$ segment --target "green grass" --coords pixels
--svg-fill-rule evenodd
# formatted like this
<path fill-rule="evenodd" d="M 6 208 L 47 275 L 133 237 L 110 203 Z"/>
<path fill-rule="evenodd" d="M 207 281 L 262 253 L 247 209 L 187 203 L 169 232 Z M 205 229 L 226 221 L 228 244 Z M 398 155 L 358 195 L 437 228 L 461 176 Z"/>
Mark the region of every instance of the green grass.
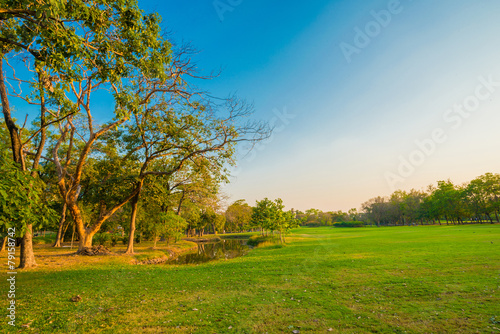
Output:
<path fill-rule="evenodd" d="M 254 248 L 246 257 L 200 265 L 178 266 L 161 265 L 145 266 L 131 265 L 120 256 L 102 257 L 98 262 L 87 260 L 80 267 L 70 260 L 66 266 L 57 265 L 66 258 L 40 259 L 38 269 L 18 273 L 17 292 L 17 331 L 39 333 L 290 333 L 298 329 L 302 333 L 334 333 L 500 333 L 500 225 L 464 226 L 432 226 L 346 229 L 330 228 L 297 228 L 287 239 L 288 244 L 281 248 Z M 7 332 L 9 328 L 5 317 L 0 326 L 0 331 Z M 83 301 L 76 303 L 68 300 L 79 294 Z M 6 298 L 1 298 L 0 307 L 6 309 Z M 6 263 L 5 252 L 0 259 Z M 30 324 L 28 328 L 20 328 L 24 324 Z"/>
<path fill-rule="evenodd" d="M 247 244 L 254 247 L 266 247 L 275 246 L 280 243 L 280 240 L 278 236 L 274 235 L 263 236 L 261 235 L 253 235 L 248 239 Z"/>
<path fill-rule="evenodd" d="M 45 233 L 45 235 L 44 237 L 42 232 L 38 232 L 39 235 L 37 237 L 33 237 L 33 243 L 36 244 L 53 244 L 55 241 L 56 235 L 57 234 L 51 231 L 49 233 L 49 231 Z"/>

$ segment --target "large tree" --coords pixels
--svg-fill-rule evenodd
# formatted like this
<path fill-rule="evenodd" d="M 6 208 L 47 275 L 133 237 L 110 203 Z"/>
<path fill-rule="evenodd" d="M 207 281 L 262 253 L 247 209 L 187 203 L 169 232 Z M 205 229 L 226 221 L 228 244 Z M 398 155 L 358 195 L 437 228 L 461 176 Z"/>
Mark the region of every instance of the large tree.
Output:
<path fill-rule="evenodd" d="M 189 48 L 177 48 L 175 53 L 171 44 L 160 35 L 159 16 L 155 14 L 144 14 L 138 7 L 136 1 L 103 0 L 83 2 L 53 2 L 5 1 L 0 14 L 4 55 L 12 51 L 21 52 L 22 57 L 32 56 L 38 76 L 36 89 L 41 105 L 41 122 L 39 130 L 35 134 L 41 136 L 40 148 L 33 152 L 24 151 L 17 126 L 10 115 L 4 79 L 0 77 L 0 89 L 6 122 L 11 134 L 14 161 L 23 163 L 23 154 L 34 155 L 33 170 L 37 166 L 42 154 L 46 127 L 53 123 L 57 134 L 51 145 L 51 156 L 43 158 L 55 165 L 58 188 L 65 208 L 70 212 L 79 236 L 79 251 L 91 246 L 93 236 L 101 228 L 102 224 L 127 203 L 132 203 L 131 222 L 131 241 L 133 236 L 135 218 L 143 184 L 148 177 L 161 175 L 169 177 L 182 170 L 187 163 L 201 157 L 220 167 L 231 159 L 235 143 L 242 140 L 261 140 L 269 134 L 260 124 L 240 124 L 239 119 L 248 115 L 251 106 L 233 98 L 226 99 L 224 105 L 217 105 L 189 84 L 189 78 L 199 78 L 189 57 Z M 107 111 L 114 116 L 102 123 L 96 121 L 95 112 L 99 97 L 107 93 L 113 100 L 114 110 Z M 114 133 L 127 144 L 116 151 L 108 144 Z M 95 174 L 101 177 L 92 184 L 89 166 L 104 166 Z M 95 206 L 93 215 L 86 215 L 83 209 L 86 205 Z M 96 195 L 105 188 L 113 192 L 97 199 Z M 126 164 L 135 159 L 137 164 Z M 164 164 L 154 164 L 158 159 Z M 29 102 L 30 97 L 22 97 Z"/>
<path fill-rule="evenodd" d="M 267 198 L 256 202 L 256 206 L 252 208 L 252 223 L 256 226 L 261 227 L 263 232 L 265 228 L 273 232 L 278 231 L 281 243 L 285 243 L 285 234 L 292 228 L 298 226 L 298 220 L 296 220 L 293 211 L 284 211 L 283 201 L 279 198 L 273 201 L 272 201 Z"/>
<path fill-rule="evenodd" d="M 35 67 L 34 97 L 38 101 L 39 109 L 39 125 L 30 131 L 18 125 L 12 114 L 7 89 L 7 85 L 3 67 L 5 54 L 11 51 L 8 47 L 0 42 L 0 48 L 2 52 L 0 60 L 0 96 L 5 124 L 8 130 L 10 138 L 10 146 L 13 161 L 19 170 L 25 173 L 30 173 L 32 178 L 39 177 L 40 160 L 45 146 L 46 138 L 46 128 L 47 124 L 46 117 L 47 110 L 46 105 L 46 97 L 44 93 L 44 83 L 47 78 L 47 74 L 39 67 Z M 19 231 L 22 238 L 20 260 L 19 268 L 28 268 L 36 266 L 32 243 L 33 227 L 33 222 L 38 221 L 34 215 L 33 221 L 24 221 L 25 225 Z M 12 188 L 12 191 L 29 193 L 30 184 L 20 185 L 16 188 Z M 32 158 L 28 160 L 24 151 L 30 147 L 32 150 Z M 24 197 L 29 198 L 26 193 Z"/>
<path fill-rule="evenodd" d="M 471 181 L 465 188 L 465 194 L 472 212 L 476 215 L 477 220 L 481 221 L 483 216 L 487 218 L 493 224 L 493 215 L 495 215 L 496 221 L 499 222 L 499 214 L 500 186 L 500 175 L 498 174 L 487 173 L 487 174 L 478 177 Z"/>
<path fill-rule="evenodd" d="M 82 97 L 77 95 L 78 101 L 65 100 L 63 94 L 68 89 L 85 94 L 90 91 L 90 87 L 97 81 L 110 83 L 115 88 L 115 96 L 123 106 L 126 95 L 120 88 L 119 78 L 127 75 L 127 68 L 130 64 L 137 67 L 146 63 L 155 71 L 164 65 L 163 48 L 158 48 L 159 38 L 158 17 L 154 15 L 144 16 L 134 1 L 125 2 L 119 1 L 47 1 L 5 0 L 0 5 L 0 94 L 5 122 L 10 134 L 13 159 L 22 171 L 30 169 L 35 176 L 45 141 L 45 129 L 51 123 L 47 121 L 47 104 L 54 101 L 60 108 L 59 118 L 51 121 L 55 122 L 75 112 L 75 105 L 81 107 Z M 31 57 L 30 67 L 36 74 L 37 85 L 33 85 L 34 93 L 40 104 L 40 127 L 23 143 L 21 128 L 12 116 L 4 73 L 3 62 L 12 55 L 24 58 Z M 26 227 L 21 249 L 21 267 L 30 267 L 36 265 L 32 248 L 32 227 L 29 223 Z M 30 165 L 26 164 L 24 148 L 36 136 L 40 137 L 38 147 L 32 153 L 34 157 Z M 74 197 L 78 190 L 78 181 L 74 188 L 66 189 L 63 198 Z M 99 136 L 100 131 L 93 132 L 90 126 L 90 138 Z M 89 69 L 93 69 L 94 76 L 88 76 Z M 146 52 L 152 50 L 149 57 L 144 58 Z M 86 83 L 86 89 L 82 90 L 82 85 Z M 52 101 L 47 102 L 46 94 Z"/>
<path fill-rule="evenodd" d="M 252 208 L 243 200 L 236 201 L 228 207 L 225 213 L 226 220 L 227 224 L 227 230 L 235 232 L 241 232 L 247 230 L 251 228 Z"/>

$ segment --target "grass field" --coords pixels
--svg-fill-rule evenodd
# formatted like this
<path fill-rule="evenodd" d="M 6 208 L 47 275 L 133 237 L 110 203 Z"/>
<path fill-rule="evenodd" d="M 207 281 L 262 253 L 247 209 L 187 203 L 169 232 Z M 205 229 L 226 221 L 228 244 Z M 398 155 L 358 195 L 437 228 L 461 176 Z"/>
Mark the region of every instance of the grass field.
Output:
<path fill-rule="evenodd" d="M 440 226 L 344 229 L 336 228 L 305 228 L 293 230 L 286 247 L 255 248 L 247 256 L 231 260 L 184 266 L 154 265 L 132 265 L 129 258 L 122 256 L 109 256 L 84 261 L 82 265 L 77 265 L 78 257 L 48 255 L 38 260 L 39 268 L 17 274 L 17 328 L 11 329 L 5 317 L 0 326 L 1 332 L 62 333 L 294 333 L 420 333 L 500 333 L 500 225 Z M 6 314 L 7 298 L 2 298 L 0 305 Z M 71 302 L 70 298 L 76 295 L 82 296 L 81 302 Z M 3 283 L 3 291 L 6 296 L 7 284 Z M 47 247 L 37 253 L 50 252 Z M 7 262 L 5 252 L 0 261 Z M 5 283 L 5 271 L 1 275 Z"/>

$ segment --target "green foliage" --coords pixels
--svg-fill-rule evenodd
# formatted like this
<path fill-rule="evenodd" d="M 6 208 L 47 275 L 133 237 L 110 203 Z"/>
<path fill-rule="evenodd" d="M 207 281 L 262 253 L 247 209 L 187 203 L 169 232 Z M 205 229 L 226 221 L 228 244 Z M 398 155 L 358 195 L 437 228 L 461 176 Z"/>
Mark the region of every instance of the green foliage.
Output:
<path fill-rule="evenodd" d="M 16 63 L 26 65 L 33 75 L 18 82 L 28 94 L 20 97 L 43 106 L 39 122 L 52 123 L 47 129 L 49 150 L 55 168 L 51 167 L 51 175 L 59 185 L 58 189 L 71 210 L 81 241 L 90 242 L 85 236 L 90 236 L 99 231 L 114 230 L 121 219 L 111 219 L 133 198 L 140 199 L 142 187 L 150 177 L 163 184 L 150 192 L 157 192 L 152 200 L 155 214 L 150 221 L 143 219 L 144 233 L 148 237 L 166 233 L 162 226 L 154 226 L 159 220 L 159 212 L 167 212 L 177 203 L 179 190 L 202 212 L 207 206 L 217 211 L 216 206 L 204 199 L 214 200 L 220 183 L 227 180 L 227 165 L 231 164 L 237 140 L 257 141 L 268 133 L 259 126 L 248 126 L 238 121 L 251 113 L 251 107 L 242 101 L 231 97 L 221 103 L 215 102 L 206 94 L 199 94 L 185 78 L 200 77 L 190 59 L 188 47 L 174 47 L 165 39 L 160 27 L 161 19 L 158 14 L 147 14 L 139 8 L 137 0 L 48 1 L 6 0 L 2 4 L 0 34 L 3 38 L 0 43 L 5 61 L 14 64 L 18 58 L 29 61 Z M 114 103 L 114 119 L 97 121 L 93 115 L 95 95 L 106 91 Z M 214 231 L 223 229 L 224 219 L 218 216 L 201 219 L 192 211 L 192 216 L 186 218 L 192 228 L 202 231 L 209 222 Z M 12 71 L 18 71 L 13 64 Z"/>
<path fill-rule="evenodd" d="M 127 245 L 129 241 L 129 237 L 127 236 L 125 236 L 119 239 L 122 243 L 123 245 Z"/>
<path fill-rule="evenodd" d="M 356 227 L 361 227 L 365 226 L 364 222 L 356 221 L 348 221 L 350 222 L 346 222 L 334 223 L 333 227 L 351 227 L 349 228 Z"/>
<path fill-rule="evenodd" d="M 166 213 L 153 210 L 150 210 L 149 212 L 141 214 L 141 218 L 139 220 L 139 228 L 140 232 L 147 240 L 151 240 L 156 243 L 159 239 L 163 237 L 167 240 L 167 245 L 172 242 L 176 242 L 180 240 L 186 228 L 187 224 L 186 220 L 182 217 L 177 215 L 171 211 Z"/>
<path fill-rule="evenodd" d="M 282 237 L 291 229 L 298 226 L 298 221 L 292 211 L 287 212 L 283 211 L 284 207 L 282 200 L 278 198 L 274 202 L 266 198 L 260 201 L 257 201 L 256 206 L 252 210 L 252 224 L 266 230 L 275 231 L 279 231 L 281 240 L 283 242 Z"/>
<path fill-rule="evenodd" d="M 96 233 L 94 236 L 93 240 L 95 245 L 101 245 L 106 246 L 104 245 L 108 244 L 111 239 L 111 237 L 109 233 Z"/>
<path fill-rule="evenodd" d="M 6 9 L 2 14 L 3 23 L 0 34 L 4 36 L 3 49 L 30 52 L 41 65 L 52 69 L 69 80 L 82 78 L 87 68 L 98 68 L 98 79 L 116 83 L 120 77 L 129 76 L 132 71 L 131 66 L 139 68 L 146 74 L 162 78 L 164 65 L 170 60 L 170 44 L 161 38 L 160 19 L 157 14 L 144 14 L 139 8 L 137 2 L 133 0 L 125 2 L 117 0 L 105 1 L 53 1 L 5 0 L 1 7 Z M 66 79 L 57 84 L 63 89 L 67 89 Z M 130 105 L 128 98 L 120 97 L 120 103 Z"/>
<path fill-rule="evenodd" d="M 180 216 L 172 212 L 166 213 L 160 213 L 160 223 L 156 225 L 162 226 L 158 228 L 158 235 L 164 236 L 167 241 L 167 244 L 170 244 L 171 241 L 177 242 L 181 239 L 185 230 L 187 226 L 187 222 Z"/>
<path fill-rule="evenodd" d="M 313 227 L 328 226 L 333 226 L 337 222 L 344 222 L 352 220 L 356 220 L 358 214 L 356 209 L 352 209 L 347 213 L 340 210 L 338 211 L 323 212 L 317 209 L 308 209 L 305 213 L 299 212 L 295 213 L 296 217 L 299 221 L 301 226 Z"/>
<path fill-rule="evenodd" d="M 206 208 L 204 212 L 201 214 L 200 218 L 201 224 L 200 222 L 199 228 L 204 228 L 207 226 L 212 226 L 215 233 L 223 231 L 226 223 L 226 217 L 223 215 L 215 213 L 213 209 L 209 208 Z"/>
<path fill-rule="evenodd" d="M 34 177 L 29 173 L 21 170 L 13 161 L 6 150 L 0 151 L 0 224 L 5 229 L 12 227 L 16 228 L 16 236 L 23 236 L 27 224 L 33 224 L 35 230 L 54 223 L 57 221 L 58 213 L 49 207 L 46 196 L 46 186 L 40 178 Z"/>
<path fill-rule="evenodd" d="M 469 209 L 476 217 L 485 216 L 492 222 L 492 214 L 498 215 L 500 211 L 500 174 L 487 173 L 471 181 L 464 189 L 463 195 L 469 204 Z"/>
<path fill-rule="evenodd" d="M 257 227 L 264 229 L 271 229 L 273 222 L 273 217 L 272 202 L 267 198 L 263 199 L 265 200 L 257 201 L 256 206 L 252 208 L 252 213 L 251 220 L 252 226 Z"/>
<path fill-rule="evenodd" d="M 117 245 L 119 240 L 122 239 L 121 237 L 115 234 L 112 234 L 110 238 L 111 246 L 114 247 Z"/>
<path fill-rule="evenodd" d="M 242 232 L 251 229 L 252 212 L 252 208 L 243 200 L 238 200 L 232 204 L 228 207 L 225 213 L 226 221 L 226 230 L 233 232 Z"/>
<path fill-rule="evenodd" d="M 55 240 L 55 234 L 49 234 L 44 237 L 42 236 L 33 237 L 33 244 L 53 244 Z"/>
<path fill-rule="evenodd" d="M 500 222 L 500 174 L 487 173 L 463 185 L 456 185 L 449 181 L 438 181 L 436 186 L 429 186 L 426 192 L 413 190 L 408 192 L 399 190 L 394 192 L 390 197 L 375 197 L 362 204 L 364 213 L 357 215 L 363 220 L 380 225 L 405 225 L 431 223 L 439 223 L 443 221 L 448 224 L 463 224 L 473 222 Z"/>

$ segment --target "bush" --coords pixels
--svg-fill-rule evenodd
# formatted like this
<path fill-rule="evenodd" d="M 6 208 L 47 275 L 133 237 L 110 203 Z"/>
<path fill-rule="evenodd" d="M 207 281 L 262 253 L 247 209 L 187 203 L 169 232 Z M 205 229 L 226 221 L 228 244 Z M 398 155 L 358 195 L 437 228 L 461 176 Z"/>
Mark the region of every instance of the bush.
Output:
<path fill-rule="evenodd" d="M 307 222 L 302 226 L 309 227 L 321 227 L 322 225 L 321 223 L 317 222 Z"/>
<path fill-rule="evenodd" d="M 95 244 L 97 245 L 101 245 L 105 246 L 105 245 L 110 239 L 110 235 L 106 233 L 96 233 L 93 239 Z"/>
<path fill-rule="evenodd" d="M 351 227 L 349 228 L 358 227 L 362 227 L 365 225 L 364 222 L 356 221 L 349 221 L 351 222 L 346 222 L 336 223 L 335 222 L 334 227 Z"/>
<path fill-rule="evenodd" d="M 114 247 L 116 246 L 120 237 L 116 235 L 112 235 L 111 238 L 111 246 Z"/>
<path fill-rule="evenodd" d="M 34 236 L 32 240 L 33 244 L 50 244 L 55 242 L 55 235 L 46 235 L 45 237 L 41 236 L 35 237 Z"/>

